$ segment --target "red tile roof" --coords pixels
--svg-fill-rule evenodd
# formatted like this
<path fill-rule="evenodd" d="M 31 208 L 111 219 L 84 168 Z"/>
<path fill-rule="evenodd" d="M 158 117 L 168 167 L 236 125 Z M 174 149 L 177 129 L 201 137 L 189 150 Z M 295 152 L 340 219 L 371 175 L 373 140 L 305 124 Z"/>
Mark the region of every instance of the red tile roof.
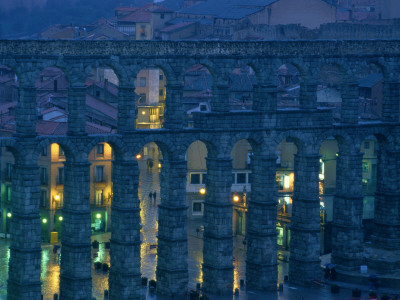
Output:
<path fill-rule="evenodd" d="M 162 32 L 172 32 L 179 29 L 183 28 L 192 24 L 194 24 L 194 22 L 181 22 L 183 23 L 178 23 L 164 28 L 159 31 Z"/>
<path fill-rule="evenodd" d="M 40 135 L 64 135 L 67 133 L 68 127 L 68 123 L 66 122 L 56 122 L 50 121 L 38 120 L 36 124 L 36 132 Z M 86 122 L 86 132 L 89 134 L 97 134 L 112 133 L 112 130 L 110 128 L 106 127 L 96 124 L 90 122 Z"/>
<path fill-rule="evenodd" d="M 100 112 L 103 114 L 116 120 L 117 119 L 118 111 L 116 108 L 92 96 L 87 94 L 86 97 L 86 105 L 91 108 Z"/>

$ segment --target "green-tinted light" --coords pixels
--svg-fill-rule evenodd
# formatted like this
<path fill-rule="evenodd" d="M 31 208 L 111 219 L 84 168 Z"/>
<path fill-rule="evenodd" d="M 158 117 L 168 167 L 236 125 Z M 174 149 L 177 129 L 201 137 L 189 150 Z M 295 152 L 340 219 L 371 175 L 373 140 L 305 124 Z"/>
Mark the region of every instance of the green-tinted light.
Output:
<path fill-rule="evenodd" d="M 101 214 L 97 213 L 99 214 L 96 214 L 96 218 L 99 219 L 101 218 Z"/>
<path fill-rule="evenodd" d="M 47 223 L 47 219 L 45 218 L 41 221 L 45 224 Z"/>
<path fill-rule="evenodd" d="M 58 219 L 60 220 L 58 221 L 63 221 L 63 217 L 61 216 L 60 215 Z"/>
<path fill-rule="evenodd" d="M 7 214 L 7 218 L 8 216 L 10 218 L 12 215 L 9 211 Z"/>

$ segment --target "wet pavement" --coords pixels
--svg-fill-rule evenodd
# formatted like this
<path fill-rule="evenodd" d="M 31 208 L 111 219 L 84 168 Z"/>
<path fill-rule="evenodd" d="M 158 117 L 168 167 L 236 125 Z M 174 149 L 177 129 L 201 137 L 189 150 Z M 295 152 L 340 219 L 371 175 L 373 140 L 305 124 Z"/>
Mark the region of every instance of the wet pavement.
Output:
<path fill-rule="evenodd" d="M 142 244 L 141 248 L 142 264 L 141 269 L 142 275 L 150 280 L 155 278 L 155 271 L 157 258 L 156 237 L 158 228 L 157 217 L 157 205 L 160 201 L 158 162 L 156 157 L 153 170 L 147 170 L 145 159 L 141 159 L 140 166 L 141 172 L 139 188 L 139 198 L 141 202 L 141 222 L 143 226 L 141 232 Z M 236 236 L 234 240 L 234 287 L 239 289 L 239 295 L 218 296 L 208 295 L 210 299 L 223 300 L 227 299 L 246 300 L 275 299 L 284 300 L 308 300 L 312 299 L 325 300 L 342 300 L 351 299 L 351 290 L 342 288 L 339 294 L 331 294 L 329 285 L 306 288 L 295 286 L 285 283 L 283 285 L 283 291 L 271 293 L 264 293 L 248 290 L 240 286 L 240 279 L 245 279 L 245 255 L 246 251 L 242 236 Z M 201 270 L 203 241 L 201 233 L 197 233 L 196 229 L 202 224 L 200 219 L 188 221 L 188 244 L 189 256 L 188 260 L 189 276 L 189 289 L 196 290 L 196 283 L 201 283 Z M 59 258 L 53 251 L 53 245 L 42 245 L 42 268 L 41 279 L 43 283 L 42 292 L 45 300 L 52 300 L 54 294 L 59 292 L 59 275 L 60 271 Z M 0 243 L 0 299 L 6 299 L 7 279 L 8 275 L 9 241 L 4 239 Z M 108 273 L 100 270 L 95 270 L 92 263 L 93 291 L 93 297 L 97 299 L 104 299 L 104 290 L 108 290 Z M 99 250 L 92 249 L 92 257 L 93 263 L 98 261 L 110 264 L 109 250 L 105 248 L 105 244 L 110 238 L 110 233 L 92 235 L 92 241 L 96 240 L 100 242 Z M 287 262 L 279 262 L 278 269 L 279 276 L 278 281 L 283 283 L 284 275 L 287 275 L 288 266 Z M 161 300 L 169 298 L 152 294 L 146 288 L 142 288 L 143 299 L 152 300 Z M 157 202 L 149 198 L 149 193 L 155 191 L 157 195 Z M 367 300 L 368 293 L 363 291 L 363 295 Z M 188 299 L 188 297 L 182 297 L 174 299 Z"/>

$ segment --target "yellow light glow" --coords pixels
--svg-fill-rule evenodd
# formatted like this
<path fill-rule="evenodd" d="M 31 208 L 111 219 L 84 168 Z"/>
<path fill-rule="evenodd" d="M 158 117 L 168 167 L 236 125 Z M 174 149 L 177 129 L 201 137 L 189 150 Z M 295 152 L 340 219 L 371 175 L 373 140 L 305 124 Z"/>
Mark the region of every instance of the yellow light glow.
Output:
<path fill-rule="evenodd" d="M 137 154 L 136 157 L 137 159 L 141 159 L 142 157 L 142 155 L 141 154 Z"/>
<path fill-rule="evenodd" d="M 45 224 L 47 223 L 47 219 L 45 218 L 41 221 Z"/>
<path fill-rule="evenodd" d="M 160 164 L 162 163 L 158 163 L 158 168 L 161 168 L 162 165 Z"/>
<path fill-rule="evenodd" d="M 200 194 L 204 195 L 206 193 L 206 189 L 204 188 L 202 188 L 199 190 Z"/>
<path fill-rule="evenodd" d="M 96 218 L 99 219 L 101 218 L 101 214 L 96 214 Z"/>
<path fill-rule="evenodd" d="M 147 113 L 144 111 L 142 111 L 142 115 L 145 115 Z"/>
<path fill-rule="evenodd" d="M 60 196 L 58 194 L 54 196 L 54 198 L 57 202 L 58 201 L 60 200 Z"/>
<path fill-rule="evenodd" d="M 9 217 L 9 218 L 13 215 L 10 213 L 11 212 L 7 213 L 7 217 Z"/>
<path fill-rule="evenodd" d="M 60 221 L 63 221 L 63 217 L 61 215 L 59 218 Z"/>
<path fill-rule="evenodd" d="M 238 202 L 240 199 L 238 195 L 234 195 L 233 197 L 233 201 L 236 202 Z"/>

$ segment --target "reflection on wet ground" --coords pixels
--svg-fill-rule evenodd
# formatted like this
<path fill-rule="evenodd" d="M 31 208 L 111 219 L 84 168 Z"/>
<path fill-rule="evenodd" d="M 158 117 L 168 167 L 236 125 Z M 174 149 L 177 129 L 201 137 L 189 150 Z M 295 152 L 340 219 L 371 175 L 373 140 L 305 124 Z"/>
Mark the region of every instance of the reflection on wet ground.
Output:
<path fill-rule="evenodd" d="M 155 191 L 158 196 L 157 203 L 159 203 L 159 176 L 158 169 L 153 168 L 152 172 L 147 172 L 144 159 L 140 164 L 141 172 L 139 188 L 139 198 L 141 202 L 141 222 L 143 226 L 141 231 L 142 247 L 141 245 L 142 264 L 141 268 L 142 276 L 151 279 L 155 279 L 155 271 L 157 259 L 157 250 L 155 246 L 157 242 L 156 235 L 158 230 L 157 215 L 157 206 L 153 199 L 149 199 L 149 192 Z M 281 300 L 290 299 L 296 300 L 307 299 L 329 300 L 350 298 L 351 292 L 347 290 L 342 290 L 341 294 L 333 296 L 327 286 L 316 289 L 306 289 L 285 284 L 283 292 L 267 293 L 261 293 L 244 289 L 240 289 L 238 297 L 234 295 L 224 296 L 215 296 L 209 295 L 211 299 L 223 300 L 227 299 L 246 300 L 277 299 Z M 196 289 L 196 283 L 202 283 L 201 265 L 203 260 L 202 250 L 203 246 L 202 234 L 196 233 L 196 228 L 202 224 L 200 220 L 191 220 L 188 225 L 188 246 L 189 256 L 188 260 L 189 276 L 189 289 Z M 42 290 L 45 300 L 52 299 L 54 294 L 59 292 L 59 275 L 60 271 L 59 258 L 53 251 L 53 245 L 42 245 L 42 268 L 41 279 L 43 283 Z M 101 270 L 95 270 L 94 263 L 98 261 L 104 263 L 110 264 L 109 250 L 105 248 L 105 244 L 110 238 L 110 233 L 91 236 L 93 240 L 100 241 L 99 250 L 92 249 L 92 258 L 93 296 L 97 299 L 104 299 L 104 290 L 108 290 L 108 273 Z M 242 236 L 236 236 L 234 240 L 234 288 L 240 288 L 240 279 L 245 279 L 245 249 Z M 9 245 L 9 240 L 0 240 L 0 299 L 6 299 L 6 289 L 8 273 Z M 283 278 L 287 273 L 287 263 L 281 262 L 278 266 L 279 282 L 283 282 Z M 142 288 L 143 299 L 154 299 L 161 300 L 170 298 L 150 294 L 147 288 Z M 187 299 L 187 297 L 182 297 L 174 299 Z M 158 165 L 157 158 L 154 165 Z"/>

